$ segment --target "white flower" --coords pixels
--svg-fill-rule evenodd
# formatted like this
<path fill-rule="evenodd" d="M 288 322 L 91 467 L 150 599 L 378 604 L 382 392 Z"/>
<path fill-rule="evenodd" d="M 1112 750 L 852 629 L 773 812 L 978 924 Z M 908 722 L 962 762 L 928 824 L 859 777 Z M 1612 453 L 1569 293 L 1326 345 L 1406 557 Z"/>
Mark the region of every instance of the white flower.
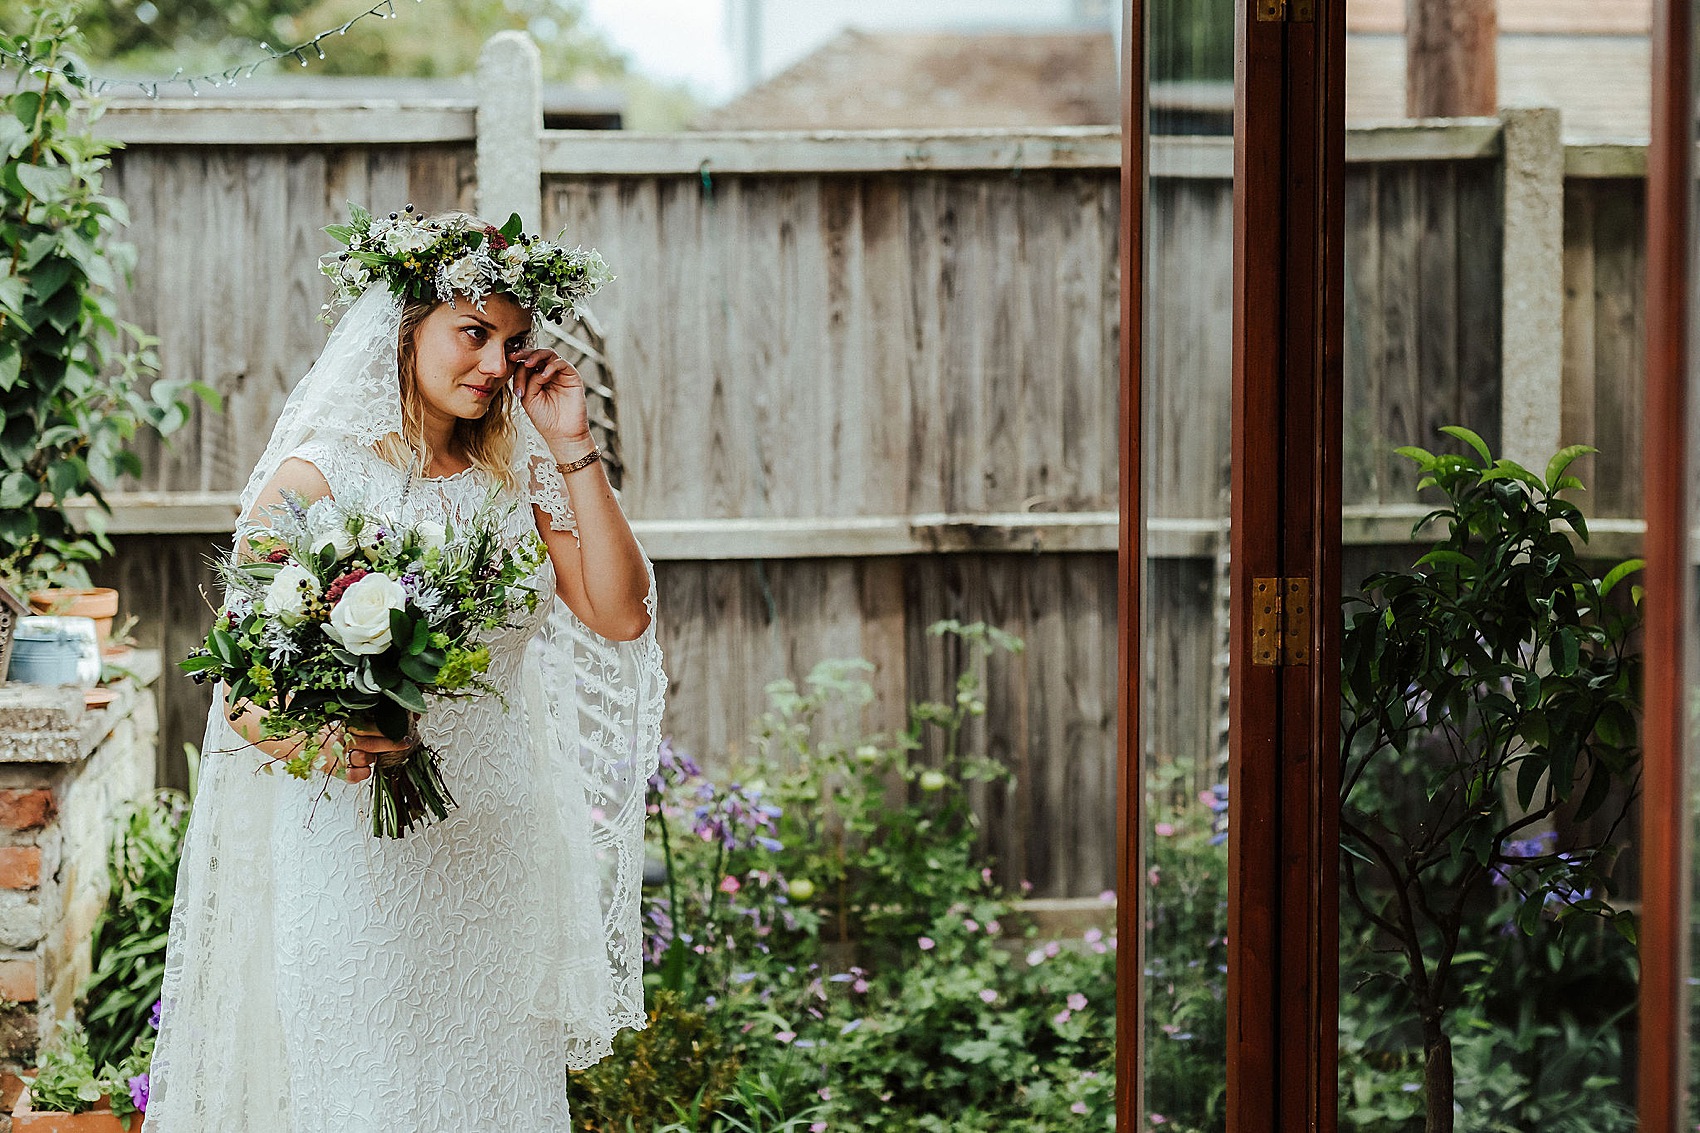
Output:
<path fill-rule="evenodd" d="M 288 563 L 277 572 L 265 595 L 264 608 L 287 625 L 297 624 L 304 619 L 309 603 L 320 594 L 320 588 L 314 576 L 298 563 Z"/>
<path fill-rule="evenodd" d="M 334 549 L 336 561 L 340 561 L 350 556 L 358 545 L 356 538 L 343 526 L 335 526 L 321 530 L 312 537 L 310 544 L 316 553 L 322 554 L 327 545 Z"/>
<path fill-rule="evenodd" d="M 433 241 L 432 235 L 418 225 L 399 226 L 388 234 L 386 243 L 390 251 L 397 254 L 423 251 L 430 246 Z"/>
<path fill-rule="evenodd" d="M 484 272 L 475 255 L 463 255 L 444 268 L 444 278 L 452 291 L 472 295 L 484 291 Z"/>
<path fill-rule="evenodd" d="M 363 528 L 359 537 L 359 547 L 361 552 L 368 561 L 375 561 L 382 553 L 386 545 L 394 538 L 392 528 L 386 521 L 368 522 Z"/>
<path fill-rule="evenodd" d="M 329 623 L 324 628 L 326 634 L 350 652 L 365 655 L 381 653 L 391 645 L 390 612 L 404 608 L 407 595 L 398 582 L 379 571 L 366 575 L 347 587 L 331 612 Z"/>
<path fill-rule="evenodd" d="M 447 531 L 444 523 L 433 520 L 424 520 L 416 524 L 414 530 L 421 547 L 425 549 L 439 549 L 445 546 L 447 539 Z"/>

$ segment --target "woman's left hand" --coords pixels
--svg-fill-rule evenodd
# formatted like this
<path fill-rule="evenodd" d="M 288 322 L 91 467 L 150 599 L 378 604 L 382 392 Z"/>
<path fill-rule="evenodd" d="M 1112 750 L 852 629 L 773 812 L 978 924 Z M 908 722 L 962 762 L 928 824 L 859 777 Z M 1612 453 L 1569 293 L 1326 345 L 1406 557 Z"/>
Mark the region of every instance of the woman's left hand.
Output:
<path fill-rule="evenodd" d="M 521 349 L 510 352 L 509 359 L 515 363 L 514 388 L 522 407 L 547 443 L 562 442 L 589 436 L 588 413 L 583 379 L 572 365 L 552 349 Z"/>

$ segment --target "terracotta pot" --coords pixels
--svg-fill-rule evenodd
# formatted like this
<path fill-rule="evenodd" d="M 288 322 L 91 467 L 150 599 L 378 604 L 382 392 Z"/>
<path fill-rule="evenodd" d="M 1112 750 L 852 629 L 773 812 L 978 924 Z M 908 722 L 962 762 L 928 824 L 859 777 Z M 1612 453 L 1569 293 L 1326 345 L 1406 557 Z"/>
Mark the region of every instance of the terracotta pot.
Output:
<path fill-rule="evenodd" d="M 122 1120 L 111 1112 L 108 1099 L 102 1096 L 95 1109 L 85 1113 L 39 1112 L 30 1108 L 30 1096 L 27 1086 L 20 1096 L 12 1114 L 12 1130 L 16 1133 L 142 1133 L 143 1123 L 141 1114 L 132 1114 Z"/>
<path fill-rule="evenodd" d="M 46 589 L 30 593 L 28 601 L 36 613 L 89 617 L 95 621 L 98 640 L 103 647 L 107 644 L 118 608 L 118 593 L 114 588 L 88 588 Z"/>

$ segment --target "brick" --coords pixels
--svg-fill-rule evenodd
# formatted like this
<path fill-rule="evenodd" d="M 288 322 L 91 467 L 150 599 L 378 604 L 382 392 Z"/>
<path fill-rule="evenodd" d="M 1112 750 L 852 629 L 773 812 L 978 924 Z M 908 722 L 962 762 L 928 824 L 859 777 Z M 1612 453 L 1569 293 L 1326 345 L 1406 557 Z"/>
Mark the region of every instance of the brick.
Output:
<path fill-rule="evenodd" d="M 42 861 L 42 855 L 39 847 L 29 846 L 0 847 L 0 888 L 16 890 L 34 889 L 40 884 Z"/>
<path fill-rule="evenodd" d="M 0 1075 L 0 1109 L 9 1114 L 14 1107 L 24 1087 L 24 1082 L 18 1075 L 9 1071 L 2 1071 Z"/>
<path fill-rule="evenodd" d="M 19 1003 L 34 1003 L 38 996 L 38 978 L 37 961 L 33 959 L 0 959 L 0 998 Z M 3 1090 L 3 1079 L 0 1079 L 0 1090 Z"/>
<path fill-rule="evenodd" d="M 0 789 L 0 828 L 17 831 L 41 828 L 47 825 L 56 814 L 56 805 L 52 791 L 44 789 Z"/>

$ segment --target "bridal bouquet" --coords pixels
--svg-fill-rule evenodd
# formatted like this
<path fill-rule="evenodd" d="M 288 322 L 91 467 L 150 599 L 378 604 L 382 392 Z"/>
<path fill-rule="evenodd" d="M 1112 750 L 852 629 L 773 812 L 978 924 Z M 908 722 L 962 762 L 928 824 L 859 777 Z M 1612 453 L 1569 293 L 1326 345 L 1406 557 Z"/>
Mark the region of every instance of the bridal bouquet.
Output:
<path fill-rule="evenodd" d="M 372 770 L 372 830 L 377 837 L 399 837 L 416 825 L 440 819 L 455 805 L 441 777 L 438 754 L 418 740 L 414 723 L 434 699 L 500 693 L 484 676 L 491 658 L 483 639 L 538 603 L 536 588 L 525 582 L 547 553 L 536 534 L 515 549 L 497 537 L 503 515 L 493 499 L 459 528 L 427 520 L 404 527 L 390 518 L 326 498 L 307 506 L 297 497 L 272 512 L 270 531 L 252 536 L 245 560 L 218 566 L 227 596 L 202 646 L 180 664 L 196 681 L 224 680 L 235 719 L 249 704 L 264 710 L 265 738 L 305 737 L 293 757 L 271 762 L 304 781 L 336 761 L 341 746 L 325 737 L 338 729 L 376 730 L 393 740 L 413 740 L 409 748 L 381 758 Z"/>

